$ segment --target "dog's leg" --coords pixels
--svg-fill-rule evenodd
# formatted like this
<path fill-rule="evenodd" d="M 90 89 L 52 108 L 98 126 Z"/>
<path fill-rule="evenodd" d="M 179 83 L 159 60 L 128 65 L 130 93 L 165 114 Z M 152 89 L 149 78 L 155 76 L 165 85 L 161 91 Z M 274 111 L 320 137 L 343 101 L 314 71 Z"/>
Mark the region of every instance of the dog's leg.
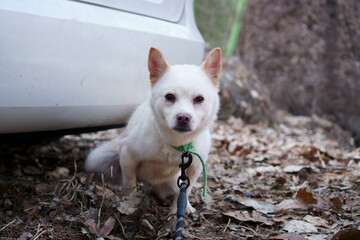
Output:
<path fill-rule="evenodd" d="M 186 212 L 189 214 L 192 213 L 194 213 L 196 210 L 190 203 L 188 198 L 197 179 L 200 175 L 202 171 L 202 165 L 198 159 L 195 159 L 192 164 L 189 168 L 187 172 L 187 176 L 189 177 L 190 182 L 190 186 L 188 187 L 187 204 Z"/>
<path fill-rule="evenodd" d="M 165 202 L 166 202 L 168 197 L 170 196 L 174 196 L 178 192 L 178 188 L 176 183 L 178 176 L 175 176 L 165 182 L 163 182 L 155 184 L 151 184 L 150 186 L 151 188 L 150 189 L 160 201 Z"/>
<path fill-rule="evenodd" d="M 119 155 L 120 155 L 120 163 L 122 175 L 122 182 L 123 190 L 126 191 L 135 192 L 136 190 L 136 185 L 137 181 L 136 174 L 137 163 L 131 156 L 127 147 L 123 146 L 124 147 L 121 147 Z"/>

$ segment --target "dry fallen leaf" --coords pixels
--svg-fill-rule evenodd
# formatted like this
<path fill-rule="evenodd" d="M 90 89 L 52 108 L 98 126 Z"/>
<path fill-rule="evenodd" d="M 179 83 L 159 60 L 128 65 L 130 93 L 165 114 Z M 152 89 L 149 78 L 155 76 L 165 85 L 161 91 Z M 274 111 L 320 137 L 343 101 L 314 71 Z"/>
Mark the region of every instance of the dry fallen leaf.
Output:
<path fill-rule="evenodd" d="M 302 219 L 304 220 L 315 225 L 316 226 L 322 226 L 327 228 L 331 228 L 330 227 L 328 224 L 327 220 L 324 219 L 319 217 L 308 215 L 307 215 Z"/>
<path fill-rule="evenodd" d="M 272 172 L 280 172 L 281 169 L 278 167 L 270 165 L 266 165 L 268 166 L 260 166 L 256 168 L 255 167 L 255 172 L 259 173 Z"/>
<path fill-rule="evenodd" d="M 118 237 L 112 236 L 114 235 L 110 235 L 106 237 L 106 239 L 113 240 L 124 240 L 124 238 Z"/>
<path fill-rule="evenodd" d="M 47 172 L 46 175 L 48 178 L 53 178 L 57 179 L 61 178 L 65 178 L 69 176 L 70 170 L 68 168 L 62 167 L 57 167 L 56 169 L 50 172 Z"/>
<path fill-rule="evenodd" d="M 91 233 L 97 236 L 107 237 L 113 229 L 115 224 L 115 220 L 113 217 L 109 217 L 106 221 L 103 226 L 99 231 L 98 227 L 94 219 L 89 219 L 85 221 L 84 225 L 87 226 L 90 232 Z"/>
<path fill-rule="evenodd" d="M 270 220 L 263 216 L 258 212 L 256 211 L 252 211 L 251 213 L 247 211 L 231 211 L 233 212 L 229 212 L 223 213 L 223 215 L 232 217 L 240 221 L 245 222 L 243 221 L 258 222 L 263 223 L 267 225 L 271 225 L 274 224 Z"/>
<path fill-rule="evenodd" d="M 95 191 L 97 195 L 102 197 L 109 198 L 114 195 L 114 192 L 108 188 L 102 187 L 104 186 L 95 185 Z"/>
<path fill-rule="evenodd" d="M 341 212 L 343 209 L 342 202 L 340 198 L 338 197 L 334 197 L 336 198 L 332 198 L 331 201 L 331 206 L 332 210 L 336 211 L 337 212 Z"/>
<path fill-rule="evenodd" d="M 312 194 L 313 193 L 308 192 L 306 189 L 302 188 L 297 191 L 295 195 L 295 198 L 300 201 L 307 205 L 311 204 L 315 204 L 317 203 L 317 199 L 314 198 Z"/>
<path fill-rule="evenodd" d="M 307 146 L 302 150 L 304 150 L 302 154 L 301 154 L 302 156 L 310 161 L 314 161 L 313 162 L 318 160 L 320 158 L 317 156 L 320 150 L 317 148 L 313 146 Z"/>
<path fill-rule="evenodd" d="M 341 230 L 334 235 L 331 239 L 332 240 L 359 240 L 360 238 L 360 230 L 358 229 L 344 229 L 346 230 Z"/>
<path fill-rule="evenodd" d="M 99 231 L 98 230 L 97 225 L 94 219 L 89 219 L 85 221 L 84 225 L 88 227 L 90 232 L 91 233 L 97 236 L 99 235 Z"/>
<path fill-rule="evenodd" d="M 34 236 L 29 232 L 23 232 L 19 238 L 17 239 L 20 240 L 28 240 L 26 239 L 30 238 Z"/>
<path fill-rule="evenodd" d="M 130 215 L 137 211 L 138 209 L 138 207 L 142 200 L 142 194 L 139 190 L 138 192 L 131 193 L 123 198 L 121 200 L 117 205 L 118 205 L 117 208 L 119 212 L 126 215 Z"/>
<path fill-rule="evenodd" d="M 39 194 L 44 194 L 48 192 L 49 191 L 49 187 L 48 185 L 44 183 L 39 183 L 41 184 L 36 184 L 35 187 L 35 191 Z"/>
<path fill-rule="evenodd" d="M 287 222 L 285 222 L 283 229 L 289 232 L 303 233 L 307 233 L 318 232 L 317 228 L 314 225 L 314 224 L 299 220 L 291 220 Z"/>
<path fill-rule="evenodd" d="M 294 233 L 284 234 L 273 233 L 268 236 L 268 239 L 272 239 L 285 240 L 306 240 L 308 239 L 300 235 Z"/>
<path fill-rule="evenodd" d="M 303 168 L 307 168 L 309 166 L 295 165 L 289 165 L 285 167 L 284 166 L 283 171 L 286 173 L 295 173 L 300 172 Z"/>
<path fill-rule="evenodd" d="M 307 238 L 309 240 L 329 240 L 328 235 L 326 234 L 310 234 L 312 235 L 308 235 Z"/>
<path fill-rule="evenodd" d="M 115 223 L 115 218 L 111 217 L 109 217 L 100 230 L 100 236 L 108 236 L 114 227 Z"/>
<path fill-rule="evenodd" d="M 278 177 L 275 179 L 275 183 L 281 185 L 285 184 L 287 180 L 285 179 L 287 178 L 282 177 Z"/>
<path fill-rule="evenodd" d="M 275 207 L 273 204 L 263 201 L 249 198 L 243 197 L 238 197 L 237 200 L 240 203 L 246 206 L 254 208 L 256 210 L 265 214 L 274 212 Z"/>
<path fill-rule="evenodd" d="M 284 200 L 275 206 L 274 212 L 277 213 L 284 212 L 288 210 L 289 209 L 308 209 L 308 207 L 303 203 L 299 201 L 292 199 L 286 199 Z"/>

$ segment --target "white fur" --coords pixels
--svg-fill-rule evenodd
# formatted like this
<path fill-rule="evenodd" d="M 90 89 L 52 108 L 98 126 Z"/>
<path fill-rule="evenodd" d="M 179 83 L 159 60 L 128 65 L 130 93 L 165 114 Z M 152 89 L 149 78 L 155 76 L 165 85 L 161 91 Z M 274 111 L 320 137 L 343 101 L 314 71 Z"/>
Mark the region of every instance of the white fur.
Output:
<path fill-rule="evenodd" d="M 181 146 L 193 141 L 195 146 L 193 150 L 199 153 L 206 162 L 210 148 L 210 136 L 209 127 L 216 117 L 219 106 L 219 101 L 217 85 L 209 77 L 206 71 L 201 67 L 190 65 L 176 65 L 169 67 L 165 65 L 166 69 L 152 87 L 151 96 L 135 110 L 129 121 L 127 126 L 121 135 L 93 150 L 87 158 L 85 164 L 86 171 L 95 172 L 107 172 L 112 166 L 113 174 L 121 178 L 123 189 L 128 190 L 136 190 L 136 181 L 148 183 L 157 194 L 162 198 L 179 191 L 176 185 L 177 178 L 179 174 L 180 153 L 171 146 Z M 202 169 L 201 161 L 195 156 L 193 162 L 187 171 L 191 184 L 188 190 L 189 194 Z M 191 115 L 190 127 L 192 131 L 180 132 L 173 129 L 177 123 L 177 114 L 183 113 Z M 170 93 L 177 98 L 173 104 L 165 99 L 165 95 Z M 205 99 L 201 104 L 194 103 L 194 97 L 201 96 Z M 170 210 L 171 214 L 176 212 L 176 196 Z M 195 211 L 188 201 L 187 208 L 187 213 Z"/>

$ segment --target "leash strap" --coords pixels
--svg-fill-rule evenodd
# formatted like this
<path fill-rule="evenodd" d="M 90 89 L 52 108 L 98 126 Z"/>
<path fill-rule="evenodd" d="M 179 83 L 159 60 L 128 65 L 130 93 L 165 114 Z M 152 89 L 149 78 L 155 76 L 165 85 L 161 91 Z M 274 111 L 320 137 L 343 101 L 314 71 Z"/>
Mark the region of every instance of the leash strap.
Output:
<path fill-rule="evenodd" d="M 182 238 L 182 234 L 184 223 L 184 218 L 186 211 L 187 200 L 186 199 L 186 191 L 188 187 L 188 185 L 184 182 L 182 182 L 180 186 L 180 192 L 177 203 L 177 209 L 178 207 L 177 214 L 177 222 L 176 227 L 175 240 L 181 240 Z"/>

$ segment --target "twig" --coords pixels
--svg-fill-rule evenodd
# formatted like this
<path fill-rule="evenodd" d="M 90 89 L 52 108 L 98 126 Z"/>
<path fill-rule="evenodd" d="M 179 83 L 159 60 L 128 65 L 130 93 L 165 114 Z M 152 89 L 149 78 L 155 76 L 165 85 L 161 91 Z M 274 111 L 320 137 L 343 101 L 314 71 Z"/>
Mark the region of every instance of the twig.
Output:
<path fill-rule="evenodd" d="M 240 228 L 243 228 L 252 232 L 256 235 L 258 236 L 259 234 L 254 230 L 250 228 L 243 225 L 239 225 Z"/>
<path fill-rule="evenodd" d="M 38 224 L 37 230 L 35 234 L 31 239 L 31 240 L 35 240 L 37 239 L 42 235 L 47 232 L 47 230 L 43 230 L 43 227 L 42 229 L 40 224 Z"/>
<path fill-rule="evenodd" d="M 73 195 L 71 196 L 70 201 L 72 201 L 75 197 L 80 187 L 79 183 L 76 181 L 76 184 L 73 191 Z"/>
<path fill-rule="evenodd" d="M 213 223 L 212 223 L 208 220 L 205 218 L 204 214 L 201 213 L 199 214 L 202 219 L 212 226 L 213 226 Z"/>
<path fill-rule="evenodd" d="M 66 184 L 65 183 L 61 185 L 61 186 L 58 191 L 58 185 L 59 186 L 61 182 L 68 182 L 68 180 L 66 179 L 62 179 L 60 180 L 59 180 L 55 188 L 54 193 L 55 195 L 59 195 L 60 196 L 62 192 L 65 187 Z M 56 192 L 57 190 L 58 192 L 58 194 L 56 194 Z"/>
<path fill-rule="evenodd" d="M 0 229 L 0 232 L 6 228 L 14 223 L 17 219 L 14 219 L 14 220 L 4 226 Z"/>
<path fill-rule="evenodd" d="M 243 228 L 250 231 L 256 235 L 258 236 L 262 236 L 259 234 L 254 230 L 250 228 L 243 225 L 236 225 L 236 227 L 241 228 Z M 224 226 L 222 225 L 220 226 L 214 226 L 214 228 L 223 228 Z M 224 227 L 227 228 L 229 224 L 229 223 Z"/>
<path fill-rule="evenodd" d="M 326 165 L 323 159 L 319 150 L 317 150 L 316 154 L 319 159 L 321 164 L 323 168 L 326 168 Z"/>
<path fill-rule="evenodd" d="M 102 196 L 102 200 L 99 208 L 98 215 L 98 221 L 97 225 L 98 229 L 100 229 L 100 225 L 101 215 L 102 208 L 105 198 L 105 193 L 103 193 Z M 105 188 L 104 174 L 101 174 L 102 183 L 103 187 L 104 190 Z"/>
<path fill-rule="evenodd" d="M 128 237 L 122 224 L 120 220 L 116 214 L 114 214 L 115 217 L 119 223 L 120 226 L 125 237 L 128 238 Z"/>
<path fill-rule="evenodd" d="M 71 180 L 72 181 L 76 178 L 77 170 L 77 164 L 75 158 L 74 161 L 74 172 L 73 176 Z"/>
<path fill-rule="evenodd" d="M 39 233 L 37 232 L 35 236 L 33 236 L 35 237 L 30 239 L 32 240 L 36 240 L 37 239 L 42 235 L 47 232 L 47 230 L 43 230 L 43 231 Z"/>
<path fill-rule="evenodd" d="M 75 159 L 74 161 L 74 173 L 71 179 L 61 179 L 57 184 L 54 191 L 54 194 L 59 196 L 64 193 L 62 192 L 64 191 L 68 192 L 62 196 L 66 197 L 69 196 L 70 196 L 71 192 L 72 194 L 69 200 L 72 201 L 75 197 L 78 190 L 79 186 L 78 180 L 76 179 L 77 169 L 77 164 Z M 63 182 L 62 186 L 60 188 L 58 187 L 61 182 Z M 57 194 L 55 193 L 58 192 Z M 71 188 L 73 189 L 70 189 Z"/>
<path fill-rule="evenodd" d="M 225 232 L 229 225 L 231 221 L 231 218 L 229 218 L 228 222 L 224 229 L 221 231 Z"/>

